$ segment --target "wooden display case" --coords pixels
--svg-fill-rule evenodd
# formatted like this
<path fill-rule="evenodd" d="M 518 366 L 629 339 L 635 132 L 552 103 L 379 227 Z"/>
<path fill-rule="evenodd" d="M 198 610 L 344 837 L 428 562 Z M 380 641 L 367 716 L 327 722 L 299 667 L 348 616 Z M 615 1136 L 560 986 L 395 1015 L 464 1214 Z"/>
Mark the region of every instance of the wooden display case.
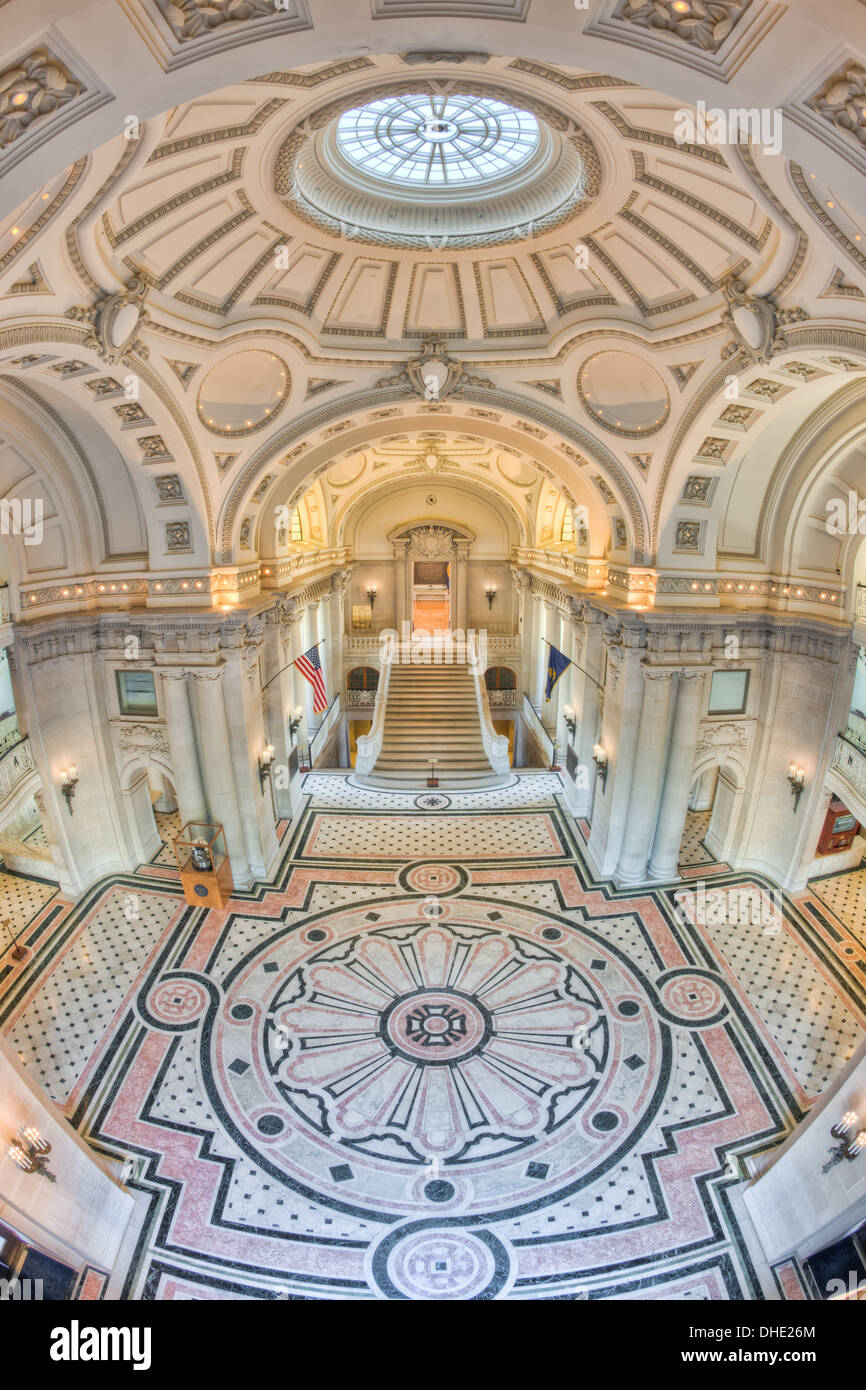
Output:
<path fill-rule="evenodd" d="M 860 828 L 856 818 L 839 798 L 834 796 L 830 803 L 818 843 L 817 854 L 821 856 L 841 852 L 850 848 Z"/>
<path fill-rule="evenodd" d="M 174 841 L 174 850 L 186 899 L 190 905 L 201 907 L 224 908 L 230 899 L 234 887 L 222 825 L 203 822 L 188 822 Z"/>

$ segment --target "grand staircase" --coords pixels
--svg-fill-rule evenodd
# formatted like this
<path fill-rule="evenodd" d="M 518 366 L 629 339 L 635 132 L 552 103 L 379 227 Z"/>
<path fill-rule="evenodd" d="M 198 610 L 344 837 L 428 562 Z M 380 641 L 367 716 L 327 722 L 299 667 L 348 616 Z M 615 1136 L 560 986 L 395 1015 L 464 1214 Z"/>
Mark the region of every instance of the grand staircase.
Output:
<path fill-rule="evenodd" d="M 373 774 L 376 782 L 397 787 L 425 786 L 432 758 L 436 761 L 438 777 L 442 786 L 452 787 L 485 785 L 496 778 L 484 750 L 472 672 L 467 664 L 394 664 L 390 674 L 382 747 Z"/>

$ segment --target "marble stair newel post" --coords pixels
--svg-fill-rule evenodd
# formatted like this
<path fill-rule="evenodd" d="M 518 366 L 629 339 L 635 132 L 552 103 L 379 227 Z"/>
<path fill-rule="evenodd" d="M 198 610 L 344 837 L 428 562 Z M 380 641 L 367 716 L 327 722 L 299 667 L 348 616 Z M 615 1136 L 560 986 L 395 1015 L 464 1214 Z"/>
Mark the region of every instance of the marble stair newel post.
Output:
<path fill-rule="evenodd" d="M 699 670 L 682 670 L 679 674 L 672 733 L 658 819 L 649 866 L 649 874 L 656 879 L 670 880 L 678 877 L 677 867 L 680 847 L 684 830 L 696 753 L 704 690 L 704 672 Z"/>
<path fill-rule="evenodd" d="M 210 817 L 223 825 L 234 885 L 239 888 L 248 888 L 252 883 L 236 792 L 223 693 L 223 667 L 194 671 L 201 725 Z"/>
<path fill-rule="evenodd" d="M 644 883 L 647 878 L 647 863 L 657 816 L 659 789 L 664 764 L 672 670 L 643 665 L 644 683 L 636 754 L 621 852 L 615 878 L 617 883 L 623 885 Z"/>
<path fill-rule="evenodd" d="M 161 678 L 175 787 L 181 824 L 205 818 L 205 800 L 189 694 L 188 673 L 184 668 L 161 668 L 159 672 Z"/>

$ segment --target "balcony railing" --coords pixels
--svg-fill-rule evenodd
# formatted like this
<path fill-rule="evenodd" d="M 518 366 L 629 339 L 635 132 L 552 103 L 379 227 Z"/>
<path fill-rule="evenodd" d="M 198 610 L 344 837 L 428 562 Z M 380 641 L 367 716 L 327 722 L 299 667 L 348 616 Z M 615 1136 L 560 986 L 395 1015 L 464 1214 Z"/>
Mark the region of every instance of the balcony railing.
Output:
<path fill-rule="evenodd" d="M 376 689 L 368 690 L 347 690 L 345 700 L 347 707 L 351 708 L 358 707 L 372 708 L 375 702 L 376 696 Z"/>
<path fill-rule="evenodd" d="M 866 717 L 851 712 L 848 717 L 848 721 L 844 737 L 849 741 L 866 751 Z"/>
<path fill-rule="evenodd" d="M 516 689 L 488 689 L 488 698 L 491 709 L 498 708 L 513 708 L 517 706 L 517 693 Z"/>
<path fill-rule="evenodd" d="M 857 586 L 855 614 L 858 620 L 866 620 L 866 585 L 861 584 Z"/>
<path fill-rule="evenodd" d="M 837 740 L 832 767 L 835 772 L 850 785 L 863 801 L 866 801 L 866 753 L 844 735 L 840 735 Z"/>
<path fill-rule="evenodd" d="M 29 740 L 21 737 L 20 732 L 17 739 L 0 752 L 0 806 L 18 788 L 19 784 L 36 771 Z"/>

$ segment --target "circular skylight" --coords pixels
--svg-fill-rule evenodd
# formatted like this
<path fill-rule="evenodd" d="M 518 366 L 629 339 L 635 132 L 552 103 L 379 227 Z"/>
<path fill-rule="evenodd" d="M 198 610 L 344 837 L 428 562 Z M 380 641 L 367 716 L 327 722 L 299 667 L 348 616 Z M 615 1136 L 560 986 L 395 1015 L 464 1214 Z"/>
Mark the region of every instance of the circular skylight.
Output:
<path fill-rule="evenodd" d="M 386 97 L 346 111 L 339 120 L 336 141 L 346 161 L 376 179 L 419 189 L 438 191 L 495 180 L 516 170 L 529 161 L 539 146 L 539 125 L 533 114 L 489 97 L 467 94 L 424 93 Z"/>

